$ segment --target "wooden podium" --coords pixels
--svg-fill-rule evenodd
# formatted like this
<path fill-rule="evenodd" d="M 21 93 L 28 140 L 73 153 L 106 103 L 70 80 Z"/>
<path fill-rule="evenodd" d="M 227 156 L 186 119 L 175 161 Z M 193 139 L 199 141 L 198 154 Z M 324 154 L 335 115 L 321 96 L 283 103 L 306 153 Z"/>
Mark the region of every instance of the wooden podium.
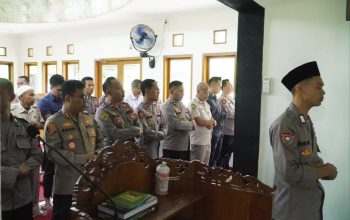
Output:
<path fill-rule="evenodd" d="M 122 143 L 118 143 L 112 147 L 108 147 L 102 150 L 96 158 L 85 165 L 83 169 L 85 174 L 87 175 L 107 193 L 112 196 L 127 190 L 134 190 L 154 194 L 156 166 L 165 160 L 170 168 L 169 194 L 165 196 L 159 196 L 159 207 L 155 212 L 151 213 L 143 218 L 148 220 L 173 219 L 179 220 L 184 219 L 225 220 L 229 219 L 242 220 L 271 220 L 272 204 L 272 195 L 273 189 L 251 176 L 243 176 L 238 173 L 223 169 L 209 167 L 197 161 L 190 162 L 163 158 L 158 160 L 154 160 L 148 157 L 145 152 L 140 149 L 131 142 L 126 142 Z M 73 204 L 71 210 L 71 219 L 76 220 L 85 220 L 98 219 L 96 216 L 96 205 L 107 199 L 103 195 L 91 186 L 84 178 L 80 177 L 74 189 L 73 198 Z"/>

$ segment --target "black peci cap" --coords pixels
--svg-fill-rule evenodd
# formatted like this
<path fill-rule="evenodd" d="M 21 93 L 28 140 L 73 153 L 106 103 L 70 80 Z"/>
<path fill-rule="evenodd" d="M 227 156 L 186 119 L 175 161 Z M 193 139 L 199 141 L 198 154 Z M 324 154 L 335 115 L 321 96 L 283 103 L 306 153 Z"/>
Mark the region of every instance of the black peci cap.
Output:
<path fill-rule="evenodd" d="M 317 63 L 316 61 L 311 61 L 313 62 L 306 63 L 292 70 L 285 76 L 283 78 L 281 81 L 286 88 L 290 91 L 291 91 L 296 84 L 306 79 L 316 76 L 320 76 L 320 74 Z"/>

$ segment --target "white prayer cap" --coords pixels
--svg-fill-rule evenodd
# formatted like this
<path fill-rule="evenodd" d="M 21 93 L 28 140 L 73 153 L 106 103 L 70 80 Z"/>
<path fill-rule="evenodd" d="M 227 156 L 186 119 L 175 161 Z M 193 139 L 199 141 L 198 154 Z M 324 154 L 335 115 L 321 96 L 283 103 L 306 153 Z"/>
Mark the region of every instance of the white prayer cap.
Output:
<path fill-rule="evenodd" d="M 19 87 L 17 91 L 17 95 L 20 96 L 25 93 L 29 91 L 29 90 L 33 90 L 35 89 L 31 86 L 27 85 L 22 85 L 24 86 Z"/>

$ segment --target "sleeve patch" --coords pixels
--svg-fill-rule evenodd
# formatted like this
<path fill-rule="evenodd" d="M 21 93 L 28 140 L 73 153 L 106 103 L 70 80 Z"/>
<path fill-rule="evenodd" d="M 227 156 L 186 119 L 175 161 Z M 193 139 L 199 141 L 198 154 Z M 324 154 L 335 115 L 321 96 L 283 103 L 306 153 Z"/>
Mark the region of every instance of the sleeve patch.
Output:
<path fill-rule="evenodd" d="M 192 104 L 191 105 L 192 110 L 195 110 L 196 109 L 196 105 L 194 103 Z"/>
<path fill-rule="evenodd" d="M 108 113 L 104 112 L 102 112 L 100 116 L 99 115 L 100 120 L 105 121 L 107 121 L 109 117 Z"/>
<path fill-rule="evenodd" d="M 288 132 L 282 132 L 281 135 L 281 140 L 283 144 L 287 146 L 291 146 L 295 144 L 296 142 L 296 135 L 294 133 Z"/>
<path fill-rule="evenodd" d="M 57 131 L 56 126 L 54 123 L 51 122 L 47 124 L 49 125 L 46 126 L 46 130 L 48 134 L 52 134 L 56 132 Z"/>

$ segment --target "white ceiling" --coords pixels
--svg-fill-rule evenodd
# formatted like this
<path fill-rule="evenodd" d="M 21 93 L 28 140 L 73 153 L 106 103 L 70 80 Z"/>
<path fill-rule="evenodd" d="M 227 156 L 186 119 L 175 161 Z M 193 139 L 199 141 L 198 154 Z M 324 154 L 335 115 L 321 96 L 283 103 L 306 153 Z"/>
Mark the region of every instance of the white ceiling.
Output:
<path fill-rule="evenodd" d="M 169 17 L 180 16 L 184 13 L 190 13 L 194 11 L 207 10 L 225 8 L 226 6 L 216 0 L 132 0 L 129 4 L 118 10 L 109 14 L 78 21 L 55 23 L 40 23 L 26 24 L 0 23 L 0 34 L 9 34 L 22 35 L 28 33 L 40 32 L 43 31 L 70 28 L 80 29 L 91 28 L 109 25 L 127 24 L 142 21 L 148 21 L 158 19 L 164 19 Z M 0 2 L 4 0 L 0 0 Z"/>

